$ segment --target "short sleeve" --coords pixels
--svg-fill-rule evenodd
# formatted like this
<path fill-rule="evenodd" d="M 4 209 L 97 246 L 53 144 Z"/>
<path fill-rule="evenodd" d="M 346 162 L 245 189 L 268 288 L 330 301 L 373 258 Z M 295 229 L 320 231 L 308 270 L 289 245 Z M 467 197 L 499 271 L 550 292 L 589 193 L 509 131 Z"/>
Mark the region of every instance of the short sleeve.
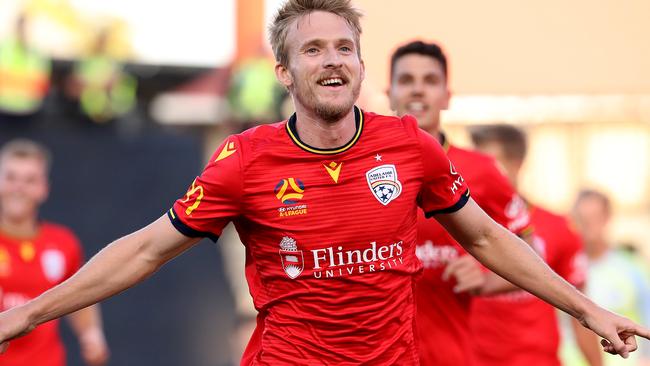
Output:
<path fill-rule="evenodd" d="M 557 249 L 559 253 L 557 260 L 552 260 L 549 258 L 549 265 L 562 277 L 574 286 L 579 287 L 583 286 L 586 280 L 588 261 L 583 249 L 582 241 L 580 237 L 570 226 L 567 220 L 564 218 L 561 227 L 556 228 L 560 235 L 561 241 Z"/>
<path fill-rule="evenodd" d="M 418 204 L 424 211 L 427 218 L 431 217 L 436 214 L 445 213 L 452 213 L 457 211 L 463 207 L 469 200 L 469 190 L 465 181 L 462 176 L 447 157 L 443 149 L 437 140 L 433 136 L 418 128 L 416 132 L 417 139 L 422 151 L 423 173 L 423 183 L 418 196 Z"/>
<path fill-rule="evenodd" d="M 169 211 L 168 216 L 172 223 L 179 232 L 188 237 L 207 237 L 216 242 L 223 228 L 232 220 L 240 214 L 240 206 L 242 194 L 242 163 L 243 149 L 240 136 L 233 135 L 228 138 L 216 151 L 200 176 L 193 181 L 185 194 L 177 200 Z"/>

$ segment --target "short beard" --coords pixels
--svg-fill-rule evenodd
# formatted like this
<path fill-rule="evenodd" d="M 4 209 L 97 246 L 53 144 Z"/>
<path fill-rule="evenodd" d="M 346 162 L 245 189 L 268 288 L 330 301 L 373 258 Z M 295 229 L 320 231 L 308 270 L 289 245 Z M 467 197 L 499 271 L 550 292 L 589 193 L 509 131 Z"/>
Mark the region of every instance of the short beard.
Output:
<path fill-rule="evenodd" d="M 320 103 L 313 99 L 310 101 L 313 103 L 307 103 L 307 101 L 303 99 L 303 95 L 296 95 L 297 99 L 304 105 L 314 104 L 314 112 L 318 118 L 322 119 L 325 123 L 336 123 L 345 117 L 350 111 L 359 97 L 361 84 L 359 83 L 352 91 L 352 97 L 350 103 L 346 103 L 345 105 L 335 105 Z"/>
<path fill-rule="evenodd" d="M 343 106 L 338 106 L 322 104 L 317 104 L 315 107 L 315 113 L 319 118 L 328 123 L 336 123 L 342 119 L 348 114 L 354 103 Z"/>

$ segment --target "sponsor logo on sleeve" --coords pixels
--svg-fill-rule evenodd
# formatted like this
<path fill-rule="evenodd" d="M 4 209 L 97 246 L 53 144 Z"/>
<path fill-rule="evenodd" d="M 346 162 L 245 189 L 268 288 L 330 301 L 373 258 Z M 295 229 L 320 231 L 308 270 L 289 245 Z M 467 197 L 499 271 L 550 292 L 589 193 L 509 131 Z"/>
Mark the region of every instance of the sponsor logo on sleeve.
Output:
<path fill-rule="evenodd" d="M 395 165 L 389 164 L 385 164 L 374 168 L 366 172 L 366 176 L 369 187 L 374 196 L 381 204 L 385 206 L 400 196 L 402 189 L 402 185 L 398 178 L 397 171 Z"/>
<path fill-rule="evenodd" d="M 450 160 L 450 173 L 452 177 L 453 181 L 451 186 L 449 187 L 451 191 L 452 195 L 455 195 L 462 186 L 463 188 L 464 182 L 465 182 L 463 177 L 457 172 L 454 166 Z"/>

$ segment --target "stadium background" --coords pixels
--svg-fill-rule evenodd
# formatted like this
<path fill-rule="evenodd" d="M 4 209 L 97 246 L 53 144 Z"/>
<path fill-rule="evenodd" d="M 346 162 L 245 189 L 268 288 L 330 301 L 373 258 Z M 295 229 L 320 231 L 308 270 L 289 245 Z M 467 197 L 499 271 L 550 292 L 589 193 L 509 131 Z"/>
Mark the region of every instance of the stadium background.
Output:
<path fill-rule="evenodd" d="M 279 0 L 248 0 L 139 2 L 87 0 L 3 0 L 0 4 L 0 43 L 12 34 L 17 16 L 24 10 L 29 18 L 30 43 L 53 59 L 51 86 L 40 113 L 28 123 L 0 123 L 0 143 L 19 135 L 45 142 L 54 152 L 51 198 L 45 206 L 42 217 L 71 226 L 81 238 L 89 256 L 113 239 L 141 227 L 162 214 L 199 172 L 208 155 L 226 134 L 252 124 L 273 121 L 269 115 L 280 112 L 281 95 L 272 100 L 274 108 L 250 114 L 237 110 L 250 104 L 240 91 L 252 85 L 266 85 L 262 90 L 252 91 L 253 98 L 278 92 L 249 62 L 251 58 L 269 66 L 264 28 Z M 635 245 L 647 254 L 650 218 L 650 54 L 648 46 L 650 3 L 644 0 L 563 1 L 520 1 L 475 2 L 354 0 L 364 13 L 362 47 L 367 73 L 360 105 L 369 110 L 390 114 L 385 94 L 388 80 L 388 57 L 396 45 L 417 37 L 441 42 L 450 57 L 450 81 L 454 94 L 451 109 L 443 117 L 444 130 L 460 145 L 467 144 L 466 125 L 496 122 L 516 123 L 530 133 L 531 156 L 525 167 L 523 190 L 529 198 L 565 213 L 580 187 L 604 189 L 614 200 L 616 215 L 612 235 L 615 242 Z M 152 280 L 103 303 L 105 327 L 112 353 L 111 365 L 229 365 L 232 333 L 238 321 L 234 296 L 226 280 L 221 251 L 206 241 L 163 268 Z M 80 113 L 75 103 L 65 96 L 66 81 L 76 62 L 87 55 L 100 28 L 109 30 L 109 54 L 125 65 L 125 71 L 137 80 L 137 105 L 127 113 L 106 123 L 94 123 Z M 70 365 L 81 365 L 73 337 L 66 331 Z M 249 71 L 259 83 L 240 83 Z"/>

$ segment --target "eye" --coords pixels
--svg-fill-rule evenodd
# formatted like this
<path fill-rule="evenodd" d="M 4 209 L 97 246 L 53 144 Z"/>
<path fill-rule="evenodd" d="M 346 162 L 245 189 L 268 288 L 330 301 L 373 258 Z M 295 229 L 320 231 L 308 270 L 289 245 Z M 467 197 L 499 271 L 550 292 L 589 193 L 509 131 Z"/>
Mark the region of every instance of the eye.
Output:
<path fill-rule="evenodd" d="M 352 52 L 352 49 L 350 47 L 346 46 L 342 46 L 341 48 L 340 46 L 340 51 L 347 53 Z"/>
<path fill-rule="evenodd" d="M 313 55 L 317 54 L 319 50 L 318 49 L 314 47 L 311 47 L 309 48 L 304 52 L 309 55 Z"/>

